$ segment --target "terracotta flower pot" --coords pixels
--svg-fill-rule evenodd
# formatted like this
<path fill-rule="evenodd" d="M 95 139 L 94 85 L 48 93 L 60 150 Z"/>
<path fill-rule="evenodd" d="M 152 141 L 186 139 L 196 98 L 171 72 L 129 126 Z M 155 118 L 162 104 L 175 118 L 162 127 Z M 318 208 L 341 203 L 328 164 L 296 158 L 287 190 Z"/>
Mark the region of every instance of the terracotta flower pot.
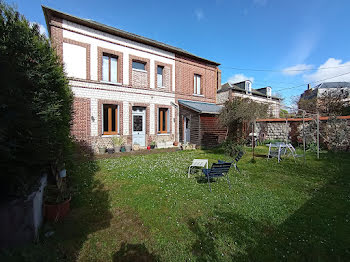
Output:
<path fill-rule="evenodd" d="M 70 204 L 71 198 L 70 198 L 65 201 L 61 203 L 55 204 L 44 204 L 44 217 L 49 221 L 57 221 L 65 217 L 68 213 L 70 209 Z"/>
<path fill-rule="evenodd" d="M 178 142 L 174 142 L 173 144 L 174 146 L 178 146 Z"/>

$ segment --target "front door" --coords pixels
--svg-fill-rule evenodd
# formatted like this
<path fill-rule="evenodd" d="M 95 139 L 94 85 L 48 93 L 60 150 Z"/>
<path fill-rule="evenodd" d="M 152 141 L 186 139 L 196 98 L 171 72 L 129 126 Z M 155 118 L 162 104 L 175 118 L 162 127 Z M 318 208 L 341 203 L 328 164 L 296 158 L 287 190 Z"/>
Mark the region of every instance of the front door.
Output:
<path fill-rule="evenodd" d="M 190 119 L 186 117 L 184 117 L 184 140 L 185 144 L 186 142 L 190 142 Z"/>
<path fill-rule="evenodd" d="M 145 139 L 146 135 L 145 126 L 146 118 L 145 120 L 146 114 L 146 108 L 144 107 L 133 107 L 132 118 L 132 138 L 133 144 L 138 144 L 143 147 L 145 146 Z"/>

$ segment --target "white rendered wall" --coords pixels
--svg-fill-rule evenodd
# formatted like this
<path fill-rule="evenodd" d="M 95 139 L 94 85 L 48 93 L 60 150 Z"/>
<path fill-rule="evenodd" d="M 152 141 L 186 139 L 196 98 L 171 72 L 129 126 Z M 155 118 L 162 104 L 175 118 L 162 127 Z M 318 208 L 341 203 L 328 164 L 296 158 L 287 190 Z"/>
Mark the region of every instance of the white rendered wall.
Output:
<path fill-rule="evenodd" d="M 69 30 L 63 30 L 63 37 L 81 42 L 86 43 L 91 45 L 91 52 L 90 56 L 91 62 L 90 64 L 91 80 L 97 80 L 97 47 L 100 47 L 117 51 L 123 53 L 123 85 L 129 85 L 129 55 L 139 56 L 150 60 L 150 80 L 151 88 L 154 88 L 155 80 L 155 73 L 154 62 L 156 61 L 173 65 L 172 66 L 172 86 L 175 91 L 175 54 L 170 52 L 165 51 L 155 47 L 149 46 L 129 40 L 109 34 L 96 30 L 65 20 L 63 20 L 63 28 L 67 29 Z"/>
<path fill-rule="evenodd" d="M 67 43 L 63 43 L 63 61 L 65 65 L 65 72 L 66 70 L 68 76 L 70 77 L 74 77 L 84 79 L 86 79 L 86 48 L 76 45 Z"/>

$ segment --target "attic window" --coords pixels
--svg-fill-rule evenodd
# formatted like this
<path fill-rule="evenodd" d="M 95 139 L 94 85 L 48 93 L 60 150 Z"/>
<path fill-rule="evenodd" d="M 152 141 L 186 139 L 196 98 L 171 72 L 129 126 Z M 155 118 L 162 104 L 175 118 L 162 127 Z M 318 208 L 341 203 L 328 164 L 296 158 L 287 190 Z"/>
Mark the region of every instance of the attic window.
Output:
<path fill-rule="evenodd" d="M 245 87 L 246 93 L 251 94 L 252 92 L 251 82 L 250 81 L 246 81 L 245 83 Z"/>
<path fill-rule="evenodd" d="M 267 87 L 266 90 L 266 94 L 268 98 L 271 98 L 272 92 L 271 87 Z"/>

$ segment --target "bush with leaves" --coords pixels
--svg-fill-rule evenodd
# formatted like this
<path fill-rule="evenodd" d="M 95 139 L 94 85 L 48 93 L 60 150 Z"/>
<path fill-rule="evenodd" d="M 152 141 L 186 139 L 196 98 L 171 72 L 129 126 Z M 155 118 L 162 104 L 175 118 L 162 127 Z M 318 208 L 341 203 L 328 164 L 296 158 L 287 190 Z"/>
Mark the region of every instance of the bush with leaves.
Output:
<path fill-rule="evenodd" d="M 29 22 L 13 8 L 0 1 L 0 77 L 1 81 L 0 106 L 0 163 L 1 173 L 0 177 L 1 193 L 8 195 L 24 195 L 30 191 L 33 184 L 43 172 L 47 172 L 62 164 L 71 145 L 70 130 L 73 96 L 71 91 L 60 60 L 45 36 L 40 34 L 38 25 L 31 26 Z"/>

